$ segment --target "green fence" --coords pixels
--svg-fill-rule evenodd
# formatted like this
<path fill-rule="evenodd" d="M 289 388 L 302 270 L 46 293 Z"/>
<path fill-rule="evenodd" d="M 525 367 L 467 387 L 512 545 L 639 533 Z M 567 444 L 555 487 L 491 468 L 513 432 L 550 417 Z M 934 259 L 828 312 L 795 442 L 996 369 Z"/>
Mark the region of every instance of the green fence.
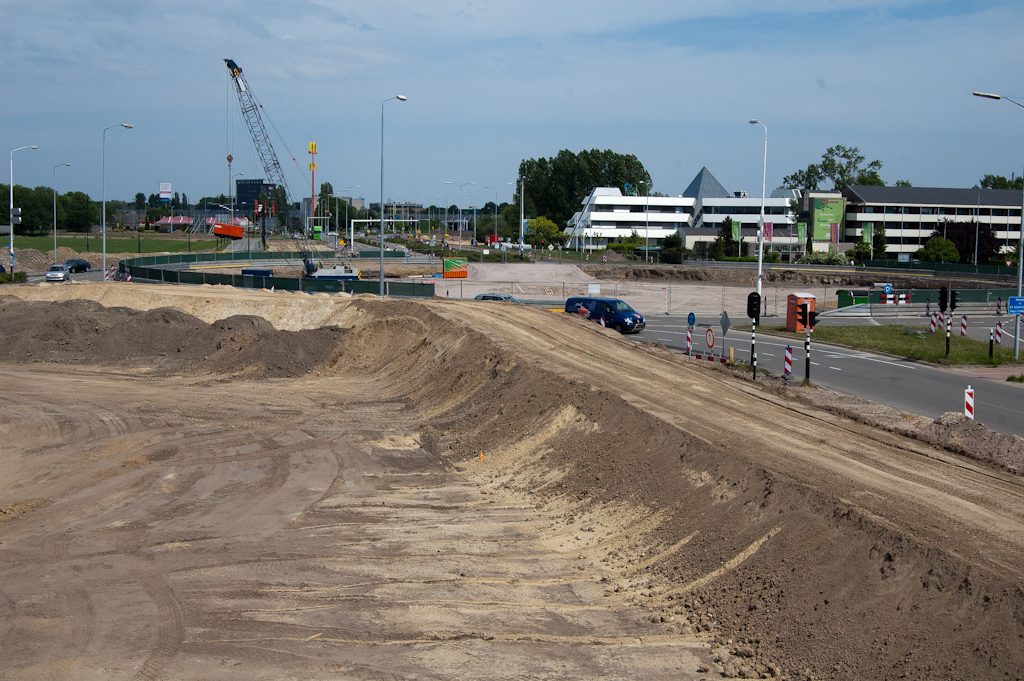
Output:
<path fill-rule="evenodd" d="M 958 302 L 963 303 L 982 303 L 994 306 L 1000 298 L 1004 309 L 1010 296 L 1016 296 L 1016 289 L 963 289 L 954 287 L 958 294 Z M 867 291 L 866 301 L 862 292 L 843 290 L 836 291 L 839 297 L 839 308 L 856 303 L 884 304 L 885 293 L 879 289 Z M 892 295 L 904 295 L 903 303 L 925 304 L 930 301 L 933 305 L 937 306 L 939 298 L 939 289 L 903 289 L 893 288 Z"/>
<path fill-rule="evenodd" d="M 164 256 L 149 256 L 122 260 L 119 265 L 121 272 L 129 272 L 134 279 L 155 281 L 165 283 L 197 285 L 228 285 L 240 288 L 269 289 L 294 291 L 334 293 L 343 292 L 358 294 L 363 293 L 379 293 L 379 281 L 345 281 L 325 279 L 304 279 L 272 276 L 267 277 L 237 274 L 229 274 L 160 268 L 161 265 L 223 262 L 225 266 L 233 266 L 237 261 L 274 260 L 301 260 L 303 254 L 296 252 L 258 252 L 254 253 L 226 253 L 200 254 L 192 253 Z M 434 297 L 434 284 L 419 282 L 385 282 L 385 295 L 416 297 Z M 334 258 L 334 253 L 327 251 L 313 254 L 318 258 L 326 260 Z M 385 252 L 386 257 L 402 257 L 401 253 L 391 254 Z"/>
<path fill-rule="evenodd" d="M 866 260 L 864 266 L 877 268 L 921 270 L 940 272 L 971 274 L 979 274 L 995 276 L 1017 276 L 1017 269 L 1016 265 L 1010 267 L 1002 266 L 945 263 L 923 262 L 903 262 L 888 260 Z"/>

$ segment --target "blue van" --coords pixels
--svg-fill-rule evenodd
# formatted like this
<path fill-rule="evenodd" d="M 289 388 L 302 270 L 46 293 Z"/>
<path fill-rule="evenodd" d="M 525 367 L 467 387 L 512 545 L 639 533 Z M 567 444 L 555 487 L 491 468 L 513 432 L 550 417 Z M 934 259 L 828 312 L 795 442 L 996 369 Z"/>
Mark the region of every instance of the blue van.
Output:
<path fill-rule="evenodd" d="M 600 323 L 621 333 L 638 333 L 645 328 L 644 317 L 622 300 L 610 298 L 586 297 L 571 297 L 566 301 L 565 312 L 569 314 L 574 314 Z"/>

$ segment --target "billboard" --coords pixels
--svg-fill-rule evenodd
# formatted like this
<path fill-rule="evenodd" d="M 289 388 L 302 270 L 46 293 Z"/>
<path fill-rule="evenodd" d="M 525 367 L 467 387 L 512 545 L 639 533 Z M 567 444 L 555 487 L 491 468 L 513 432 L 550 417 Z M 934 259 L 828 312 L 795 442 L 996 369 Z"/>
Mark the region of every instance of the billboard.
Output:
<path fill-rule="evenodd" d="M 468 270 L 468 258 L 442 258 L 443 268 L 443 278 L 467 278 Z"/>
<path fill-rule="evenodd" d="M 844 199 L 839 198 L 818 199 L 814 199 L 813 226 L 812 238 L 816 241 L 830 241 L 837 244 L 840 234 L 840 228 L 843 219 L 844 205 Z"/>
<path fill-rule="evenodd" d="M 171 201 L 172 195 L 171 183 L 160 183 L 159 188 L 159 197 L 160 201 L 168 202 Z"/>

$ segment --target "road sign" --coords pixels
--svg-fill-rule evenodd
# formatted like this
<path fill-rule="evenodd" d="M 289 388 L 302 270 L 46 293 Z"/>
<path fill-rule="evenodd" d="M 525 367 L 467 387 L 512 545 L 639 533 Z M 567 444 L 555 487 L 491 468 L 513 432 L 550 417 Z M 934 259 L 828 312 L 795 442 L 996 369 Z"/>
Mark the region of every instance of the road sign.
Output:
<path fill-rule="evenodd" d="M 695 314 L 692 312 L 690 312 L 687 317 L 687 323 L 690 327 L 695 325 Z"/>
<path fill-rule="evenodd" d="M 1024 314 L 1024 296 L 1009 296 L 1007 308 L 1009 314 L 1016 315 Z"/>
<path fill-rule="evenodd" d="M 892 284 L 886 283 L 883 288 L 883 292 L 886 294 L 891 294 L 893 289 L 891 285 Z"/>
<path fill-rule="evenodd" d="M 706 332 L 706 344 L 709 350 L 713 349 L 715 344 L 715 334 L 712 328 L 708 328 Z"/>
<path fill-rule="evenodd" d="M 723 332 L 723 336 L 725 336 L 731 327 L 731 322 L 726 311 L 722 313 L 721 325 Z"/>

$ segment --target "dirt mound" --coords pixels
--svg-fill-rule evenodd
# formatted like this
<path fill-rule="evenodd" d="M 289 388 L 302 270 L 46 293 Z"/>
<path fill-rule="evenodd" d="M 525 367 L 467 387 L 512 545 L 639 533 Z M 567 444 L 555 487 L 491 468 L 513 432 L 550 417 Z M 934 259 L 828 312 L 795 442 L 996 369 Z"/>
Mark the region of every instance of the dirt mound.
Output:
<path fill-rule="evenodd" d="M 219 373 L 256 378 L 299 376 L 331 364 L 345 333 L 335 326 L 301 331 L 279 331 L 269 322 L 258 316 L 234 316 L 208 324 L 177 309 L 163 308 L 141 311 L 121 307 L 106 308 L 93 301 L 81 300 L 48 303 L 26 302 L 14 297 L 0 297 L 0 325 L 4 330 L 0 359 L 11 362 L 39 361 L 141 368 L 158 372 Z"/>
<path fill-rule="evenodd" d="M 763 390 L 727 371 L 691 362 L 660 348 L 636 346 L 630 340 L 563 315 L 454 301 L 419 302 L 361 297 L 275 296 L 197 288 L 165 290 L 165 305 L 177 297 L 208 312 L 234 297 L 237 309 L 258 309 L 277 320 L 345 320 L 344 329 L 321 326 L 287 335 L 258 318 L 233 316 L 209 325 L 167 306 L 140 313 L 72 300 L 48 305 L 0 298 L 0 345 L 8 362 L 33 360 L 151 363 L 161 370 L 214 370 L 247 376 L 294 375 L 316 369 L 348 377 L 363 397 L 343 412 L 356 426 L 362 412 L 386 413 L 395 425 L 413 431 L 419 444 L 391 457 L 397 461 L 424 455 L 507 497 L 509 507 L 534 509 L 544 517 L 561 562 L 572 562 L 581 579 L 554 585 L 571 592 L 600 583 L 609 603 L 642 605 L 659 636 L 708 635 L 715 672 L 725 676 L 858 679 L 1014 678 L 1024 667 L 1021 480 L 922 445 Z M 512 549 L 519 526 L 509 522 L 509 544 L 462 545 L 460 523 L 471 523 L 470 512 L 438 521 L 444 541 L 489 576 L 500 572 L 476 560 Z M 487 595 L 473 602 L 472 638 L 486 639 L 488 598 L 505 610 L 519 609 L 467 568 L 458 578 L 479 579 Z M 373 506 L 403 505 L 402 491 L 419 484 L 403 476 Z M 223 590 L 250 612 L 259 607 L 248 583 Z M 590 617 L 581 609 L 544 623 L 553 631 L 573 630 L 571 621 Z M 184 552 L 197 531 L 187 525 L 166 549 Z M 302 565 L 302 588 L 336 582 Z M 103 532 L 144 533 L 145 522 L 115 527 L 104 517 Z M 323 632 L 319 623 L 300 636 L 278 624 L 272 633 L 295 640 Z M 363 481 L 351 479 L 335 488 L 344 503 Z M 173 611 L 186 618 L 207 606 L 198 598 Z M 381 587 L 370 605 L 379 621 L 387 593 Z M 131 292 L 148 305 L 161 294 L 140 287 Z M 327 532 L 344 515 L 309 521 Z M 378 560 L 378 574 L 393 588 L 387 560 Z M 407 627 L 424 604 L 401 610 Z M 59 287 L 54 295 L 70 295 L 87 287 Z M 226 631 L 210 629 L 211 640 L 227 640 Z M 197 629 L 212 620 L 198 617 L 187 624 Z M 340 597 L 329 588 L 317 605 Z M 944 426 L 972 436 L 962 423 Z M 52 555 L 68 553 L 55 539 Z M 279 590 L 272 574 L 266 591 Z M 573 657 L 578 638 L 563 653 Z M 394 555 L 409 558 L 404 545 Z"/>

